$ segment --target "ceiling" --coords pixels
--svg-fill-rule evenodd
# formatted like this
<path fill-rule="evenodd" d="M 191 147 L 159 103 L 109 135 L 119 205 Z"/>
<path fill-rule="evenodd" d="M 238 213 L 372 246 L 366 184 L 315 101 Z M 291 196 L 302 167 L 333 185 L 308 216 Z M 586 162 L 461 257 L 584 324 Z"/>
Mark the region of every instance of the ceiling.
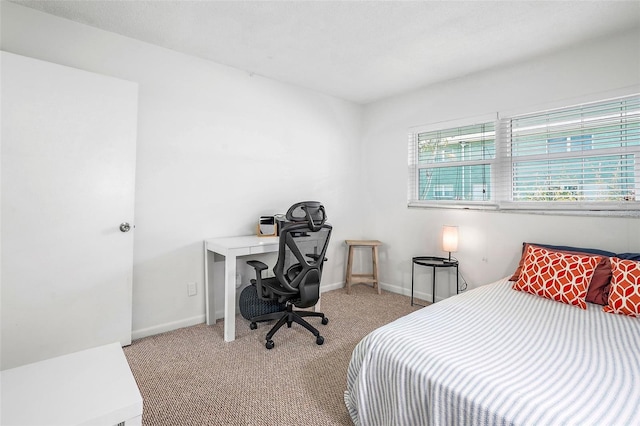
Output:
<path fill-rule="evenodd" d="M 45 0 L 11 0 L 16 3 L 88 25 L 284 82 L 308 88 L 351 101 L 364 104 L 446 80 L 517 62 L 640 26 L 640 1 L 300 1 L 199 1 Z"/>

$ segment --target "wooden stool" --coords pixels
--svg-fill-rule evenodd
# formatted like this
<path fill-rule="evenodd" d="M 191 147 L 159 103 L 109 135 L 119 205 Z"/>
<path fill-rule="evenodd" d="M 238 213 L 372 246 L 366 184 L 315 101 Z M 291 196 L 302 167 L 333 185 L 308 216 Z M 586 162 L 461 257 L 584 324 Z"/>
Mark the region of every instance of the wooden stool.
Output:
<path fill-rule="evenodd" d="M 381 291 L 378 279 L 378 248 L 382 243 L 377 240 L 344 240 L 349 247 L 348 252 L 348 258 L 346 270 L 346 277 L 345 284 L 347 289 L 347 293 L 350 294 L 351 286 L 352 283 L 373 283 L 373 288 L 377 288 L 378 294 L 381 294 Z M 354 247 L 370 247 L 372 250 L 372 254 L 373 270 L 371 274 L 352 274 L 353 259 Z"/>

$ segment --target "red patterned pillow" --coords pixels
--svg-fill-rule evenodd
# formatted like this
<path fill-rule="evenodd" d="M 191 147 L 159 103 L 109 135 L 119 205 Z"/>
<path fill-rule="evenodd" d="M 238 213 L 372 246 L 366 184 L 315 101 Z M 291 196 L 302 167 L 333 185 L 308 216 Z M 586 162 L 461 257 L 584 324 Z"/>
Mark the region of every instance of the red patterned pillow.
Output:
<path fill-rule="evenodd" d="M 588 287 L 597 266 L 601 259 L 597 256 L 589 256 L 570 254 L 547 250 L 541 247 L 528 246 L 520 277 L 513 285 L 514 289 L 534 294 L 546 298 L 573 305 L 586 309 L 586 304 L 585 300 Z"/>
<path fill-rule="evenodd" d="M 611 287 L 608 300 L 608 305 L 602 308 L 604 312 L 622 314 L 634 317 L 640 317 L 640 262 L 629 260 L 624 260 L 613 257 L 610 259 L 612 267 L 612 274 Z"/>
<path fill-rule="evenodd" d="M 603 305 L 607 305 L 611 276 L 611 268 L 608 256 L 597 254 L 594 252 L 583 252 L 579 249 L 569 250 L 554 248 L 543 245 L 532 244 L 524 242 L 522 254 L 518 267 L 510 279 L 512 281 L 517 281 L 520 275 L 524 262 L 527 247 L 532 245 L 544 248 L 549 251 L 570 254 L 575 254 L 591 256 L 602 256 L 600 261 L 597 266 L 588 288 L 587 292 L 586 301 L 592 303 Z M 595 250 L 593 249 L 583 249 L 586 250 Z"/>

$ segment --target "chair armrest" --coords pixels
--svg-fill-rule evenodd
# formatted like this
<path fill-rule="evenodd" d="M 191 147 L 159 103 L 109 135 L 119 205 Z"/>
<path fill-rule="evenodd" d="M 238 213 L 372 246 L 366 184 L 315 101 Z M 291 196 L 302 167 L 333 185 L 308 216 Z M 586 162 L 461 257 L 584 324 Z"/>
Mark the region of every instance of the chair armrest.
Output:
<path fill-rule="evenodd" d="M 257 274 L 259 275 L 261 271 L 268 269 L 268 266 L 264 263 L 260 261 L 254 260 L 250 260 L 246 262 L 246 263 L 251 266 L 255 269 Z"/>
<path fill-rule="evenodd" d="M 317 254 L 306 254 L 306 256 L 316 261 L 316 263 L 319 259 L 321 257 Z M 327 261 L 328 259 L 326 257 L 322 260 L 324 261 Z"/>
<path fill-rule="evenodd" d="M 255 285 L 257 292 L 258 296 L 262 299 L 269 298 L 269 291 L 263 286 L 262 279 L 262 271 L 268 269 L 268 266 L 264 263 L 260 261 L 254 260 L 250 260 L 246 262 L 249 266 L 253 267 L 256 273 L 256 280 L 251 280 L 251 284 Z"/>

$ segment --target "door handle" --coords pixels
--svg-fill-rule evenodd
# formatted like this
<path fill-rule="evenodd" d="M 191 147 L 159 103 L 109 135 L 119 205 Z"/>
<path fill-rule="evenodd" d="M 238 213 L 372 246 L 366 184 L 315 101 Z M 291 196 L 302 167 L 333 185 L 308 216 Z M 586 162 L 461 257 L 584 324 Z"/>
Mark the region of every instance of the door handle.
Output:
<path fill-rule="evenodd" d="M 120 224 L 119 228 L 121 232 L 129 232 L 131 228 L 131 226 L 129 223 L 125 222 L 124 222 Z"/>

